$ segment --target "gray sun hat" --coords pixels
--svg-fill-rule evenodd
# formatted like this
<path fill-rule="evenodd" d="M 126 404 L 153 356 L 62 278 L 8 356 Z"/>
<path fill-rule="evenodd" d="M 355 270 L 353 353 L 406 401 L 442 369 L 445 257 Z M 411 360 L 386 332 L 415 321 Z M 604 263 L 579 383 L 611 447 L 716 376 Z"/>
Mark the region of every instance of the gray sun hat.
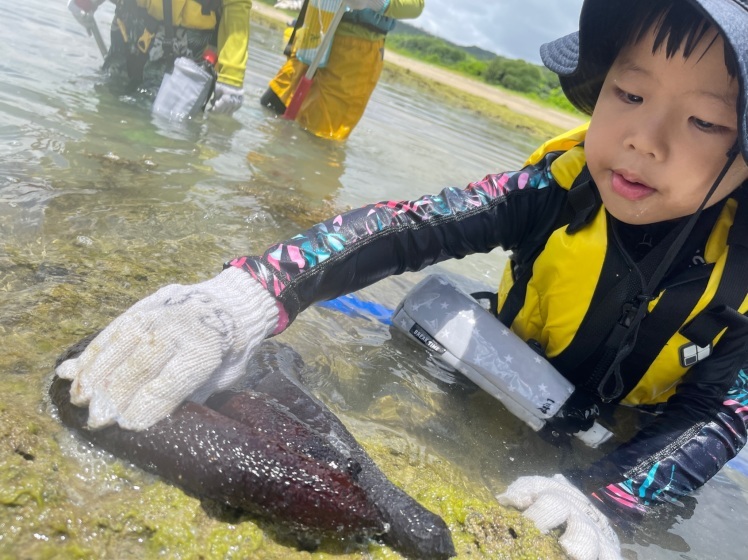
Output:
<path fill-rule="evenodd" d="M 558 75 L 563 89 L 570 102 L 580 110 L 588 114 L 592 113 L 606 74 L 614 59 L 617 49 L 608 38 L 609 31 L 625 20 L 631 4 L 623 0 L 585 0 L 580 14 L 580 30 L 541 46 L 540 51 L 542 62 Z M 735 54 L 740 90 L 737 109 L 739 124 L 738 138 L 743 158 L 748 160 L 748 0 L 681 0 L 689 3 L 706 16 L 721 32 Z"/>

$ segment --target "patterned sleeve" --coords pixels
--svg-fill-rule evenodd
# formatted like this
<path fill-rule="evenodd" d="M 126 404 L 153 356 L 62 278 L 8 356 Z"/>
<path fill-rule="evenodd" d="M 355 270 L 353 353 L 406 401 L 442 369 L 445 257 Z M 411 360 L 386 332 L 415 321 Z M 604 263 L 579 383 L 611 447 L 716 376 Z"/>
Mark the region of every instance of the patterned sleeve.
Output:
<path fill-rule="evenodd" d="M 727 363 L 721 364 L 735 372 L 727 390 L 723 381 L 718 379 L 712 384 L 702 375 L 692 375 L 670 400 L 664 412 L 635 436 L 593 467 L 591 471 L 593 480 L 608 480 L 592 494 L 606 510 L 626 519 L 641 519 L 655 507 L 662 504 L 679 505 L 684 497 L 703 485 L 743 448 L 748 437 L 748 368 L 734 364 L 738 360 L 743 361 L 743 353 L 731 348 L 724 353 Z M 721 382 L 722 388 L 721 396 L 711 407 L 709 395 Z"/>
<path fill-rule="evenodd" d="M 260 257 L 240 257 L 227 264 L 245 269 L 275 296 L 285 313 L 276 332 L 284 330 L 302 310 L 315 302 L 331 299 L 358 290 L 390 275 L 419 270 L 429 265 L 451 258 L 460 258 L 473 253 L 490 251 L 498 246 L 511 249 L 522 243 L 523 239 L 552 224 L 566 193 L 560 187 L 548 188 L 553 185 L 549 168 L 555 156 L 550 154 L 545 159 L 518 172 L 489 175 L 479 182 L 471 183 L 466 189 L 446 188 L 438 194 L 426 196 L 414 201 L 391 201 L 378 203 L 335 216 L 288 240 L 272 246 Z"/>

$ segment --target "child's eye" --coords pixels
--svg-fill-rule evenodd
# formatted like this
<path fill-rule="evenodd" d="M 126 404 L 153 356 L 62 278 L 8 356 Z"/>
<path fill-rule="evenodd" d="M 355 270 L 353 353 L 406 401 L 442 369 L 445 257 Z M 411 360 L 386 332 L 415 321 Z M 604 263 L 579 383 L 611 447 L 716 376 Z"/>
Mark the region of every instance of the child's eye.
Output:
<path fill-rule="evenodd" d="M 711 133 L 718 132 L 724 128 L 708 121 L 705 121 L 696 117 L 691 117 L 691 121 L 697 129 L 702 131 Z"/>
<path fill-rule="evenodd" d="M 616 95 L 624 102 L 630 104 L 639 104 L 643 102 L 643 98 L 634 94 L 628 92 L 617 87 L 616 91 Z"/>

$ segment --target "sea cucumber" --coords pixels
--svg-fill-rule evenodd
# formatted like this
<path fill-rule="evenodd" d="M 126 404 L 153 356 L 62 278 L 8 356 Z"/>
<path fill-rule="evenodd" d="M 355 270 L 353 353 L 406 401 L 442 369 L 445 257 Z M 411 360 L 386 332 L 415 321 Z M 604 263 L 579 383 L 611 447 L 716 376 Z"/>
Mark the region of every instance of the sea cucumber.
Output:
<path fill-rule="evenodd" d="M 55 377 L 50 388 L 51 401 L 57 406 L 62 422 L 96 445 L 176 484 L 196 495 L 216 500 L 274 522 L 303 536 L 332 535 L 339 537 L 379 537 L 386 543 L 406 556 L 414 558 L 444 559 L 454 556 L 455 552 L 448 527 L 440 517 L 429 511 L 389 481 L 338 418 L 300 383 L 297 373 L 305 367 L 300 356 L 288 346 L 267 340 L 255 354 L 243 386 L 213 394 L 204 405 L 186 401 L 173 413 L 147 430 L 140 432 L 125 430 L 115 425 L 98 430 L 86 429 L 87 409 L 71 405 L 69 397 L 70 382 Z M 92 337 L 88 337 L 62 355 L 57 363 L 79 355 Z"/>

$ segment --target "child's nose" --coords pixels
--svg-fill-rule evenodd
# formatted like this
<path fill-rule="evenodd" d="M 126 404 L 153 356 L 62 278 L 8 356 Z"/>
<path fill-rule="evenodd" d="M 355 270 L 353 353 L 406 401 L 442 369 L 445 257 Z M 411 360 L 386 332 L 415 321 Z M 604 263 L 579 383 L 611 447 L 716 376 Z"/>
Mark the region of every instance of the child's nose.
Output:
<path fill-rule="evenodd" d="M 648 158 L 660 161 L 667 155 L 667 140 L 665 130 L 663 124 L 656 119 L 652 118 L 648 118 L 643 122 L 633 123 L 630 130 L 624 140 L 626 150 L 633 150 L 642 155 Z"/>

